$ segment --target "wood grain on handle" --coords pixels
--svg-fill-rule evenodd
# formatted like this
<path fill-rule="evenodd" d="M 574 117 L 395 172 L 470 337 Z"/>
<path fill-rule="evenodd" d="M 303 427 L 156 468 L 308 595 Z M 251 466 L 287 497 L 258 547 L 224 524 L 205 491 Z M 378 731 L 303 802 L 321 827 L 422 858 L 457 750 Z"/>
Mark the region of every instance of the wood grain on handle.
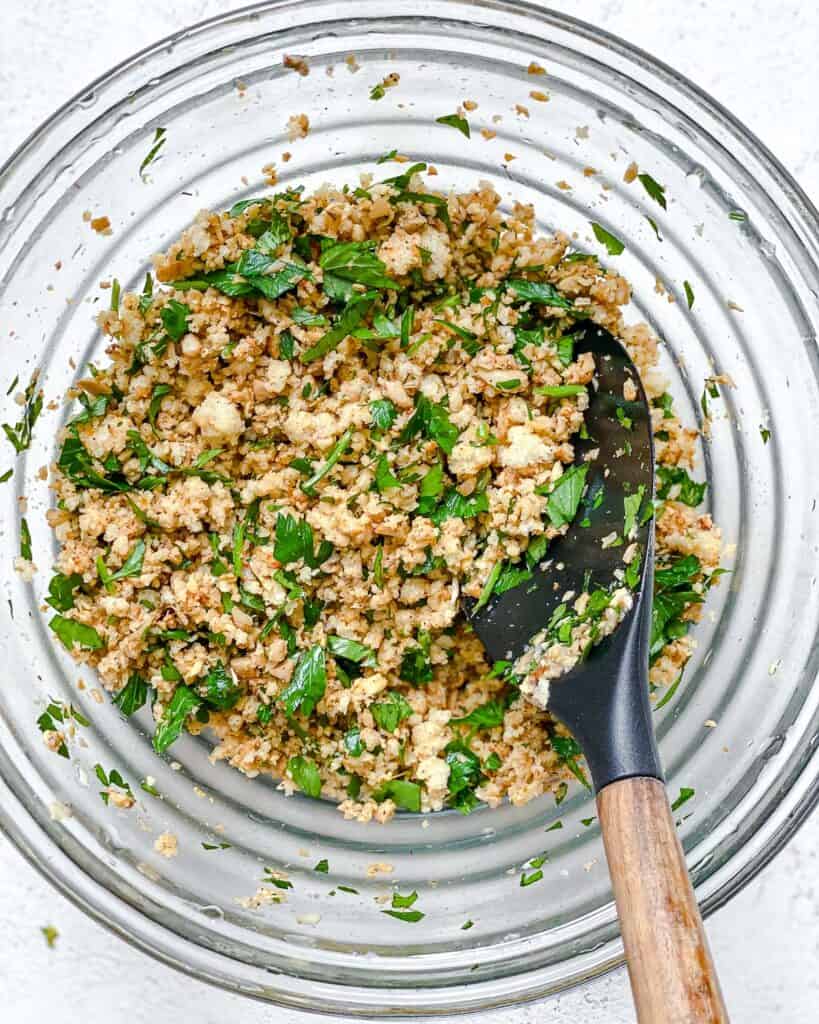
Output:
<path fill-rule="evenodd" d="M 600 823 L 621 926 L 638 1021 L 643 1024 L 724 1024 L 728 1018 L 664 785 L 654 778 L 627 778 L 604 787 L 597 796 Z"/>

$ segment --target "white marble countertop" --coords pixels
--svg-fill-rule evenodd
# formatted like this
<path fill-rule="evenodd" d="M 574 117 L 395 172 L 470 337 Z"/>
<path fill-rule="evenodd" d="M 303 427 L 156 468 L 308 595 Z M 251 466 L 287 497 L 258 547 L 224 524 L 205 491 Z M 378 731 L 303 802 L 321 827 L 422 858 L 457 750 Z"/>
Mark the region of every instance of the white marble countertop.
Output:
<path fill-rule="evenodd" d="M 242 1024 L 293 1024 L 337 1020 L 264 1006 L 189 979 L 135 951 L 90 920 L 50 888 L 5 839 L 0 837 L 0 1018 L 9 1024 L 39 1024 L 51 1018 L 74 1024 L 108 1024 L 112 1015 L 131 1024 L 210 1024 L 241 1019 Z M 691 0 L 556 0 L 550 6 L 594 22 L 648 50 L 696 81 L 736 114 L 778 155 L 814 199 L 819 201 L 819 141 L 815 105 L 819 89 L 819 15 L 815 5 L 797 0 L 748 0 L 742 5 Z M 242 5 L 234 0 L 40 0 L 6 0 L 0 37 L 0 162 L 50 112 L 95 77 L 136 50 L 190 23 Z M 813 1024 L 819 1015 L 819 892 L 819 815 L 814 815 L 781 855 L 746 890 L 708 921 L 708 929 L 733 1021 L 754 1024 L 779 1020 L 792 1024 Z M 474 1024 L 525 1024 L 536 1021 L 578 1021 L 582 1024 L 625 1024 L 634 1020 L 625 972 L 621 970 L 557 998 L 459 1019 Z M 40 928 L 53 923 L 60 932 L 55 949 L 48 949 Z"/>

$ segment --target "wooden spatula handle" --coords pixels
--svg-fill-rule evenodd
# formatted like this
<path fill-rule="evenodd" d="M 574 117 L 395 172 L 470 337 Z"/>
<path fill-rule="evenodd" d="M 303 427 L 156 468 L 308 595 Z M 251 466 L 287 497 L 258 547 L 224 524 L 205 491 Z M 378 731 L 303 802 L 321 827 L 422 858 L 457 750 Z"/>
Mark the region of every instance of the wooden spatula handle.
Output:
<path fill-rule="evenodd" d="M 617 781 L 604 787 L 597 796 L 599 818 L 620 921 L 639 1024 L 719 1024 L 729 1021 L 664 786 L 658 779 L 639 777 Z"/>

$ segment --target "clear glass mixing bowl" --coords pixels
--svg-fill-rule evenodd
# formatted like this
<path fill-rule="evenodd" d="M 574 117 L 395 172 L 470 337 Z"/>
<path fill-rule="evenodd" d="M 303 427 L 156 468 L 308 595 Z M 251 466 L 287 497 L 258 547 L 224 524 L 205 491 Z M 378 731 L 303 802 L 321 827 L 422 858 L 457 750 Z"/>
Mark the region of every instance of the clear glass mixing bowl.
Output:
<path fill-rule="evenodd" d="M 223 765 L 210 765 L 206 740 L 187 737 L 173 747 L 174 763 L 153 756 L 145 717 L 136 722 L 93 700 L 93 680 L 53 646 L 40 608 L 55 548 L 44 518 L 50 492 L 40 470 L 52 462 L 64 391 L 88 360 L 104 358 L 93 318 L 103 278 L 138 285 L 151 253 L 164 248 L 202 206 L 223 207 L 262 188 L 260 167 L 275 160 L 282 183 L 356 182 L 360 171 L 386 173 L 372 161 L 391 148 L 437 166 L 439 187 L 465 187 L 485 178 L 505 199 L 534 203 L 543 231 L 561 227 L 608 260 L 590 234 L 595 220 L 627 242 L 615 265 L 634 283 L 633 319 L 647 318 L 664 341 L 664 365 L 687 416 L 696 419 L 705 376 L 728 373 L 736 388 L 722 387 L 704 457 L 711 509 L 736 553 L 696 632 L 698 650 L 681 686 L 655 717 L 672 797 L 684 786 L 696 789 L 679 828 L 702 905 L 712 911 L 750 879 L 794 831 L 817 797 L 817 484 L 815 440 L 819 435 L 816 328 L 819 317 L 816 211 L 781 166 L 749 132 L 679 75 L 604 32 L 522 3 L 388 0 L 351 3 L 301 2 L 260 5 L 192 28 L 138 55 L 93 84 L 39 129 L 0 172 L 0 277 L 3 289 L 3 388 L 39 367 L 47 404 L 29 450 L 14 462 L 14 477 L 0 489 L 6 570 L 0 627 L 6 664 L 0 691 L 0 809 L 3 827 L 26 855 L 65 893 L 123 937 L 167 962 L 229 988 L 290 1005 L 364 1014 L 425 1013 L 481 1007 L 542 995 L 598 974 L 621 960 L 621 947 L 598 830 L 590 798 L 576 791 L 557 809 L 550 796 L 520 808 L 399 817 L 385 827 L 347 823 L 331 805 L 282 795 L 271 780 L 248 780 Z M 45 749 L 35 721 L 49 697 L 73 702 L 88 719 L 66 760 Z M 101 802 L 93 767 L 118 768 L 139 795 L 139 808 L 122 812 Z M 260 885 L 264 865 L 288 871 L 286 901 L 253 910 L 236 902 Z M 24 496 L 39 570 L 32 586 L 11 571 Z M 394 881 L 404 893 L 416 888 L 423 921 L 404 923 L 379 912 Z M 464 100 L 475 101 L 472 139 L 434 121 Z M 667 210 L 623 176 L 631 160 L 666 188 Z M 522 864 L 546 851 L 543 881 L 525 889 L 518 884 Z M 158 126 L 167 140 L 145 183 L 138 171 Z M 162 830 L 179 836 L 179 856 L 166 861 L 152 847 Z M 288 141 L 287 117 L 304 112 L 311 118 L 308 138 Z M 110 217 L 113 234 L 96 235 L 82 219 L 84 210 Z M 394 71 L 401 80 L 380 102 L 368 99 L 370 87 Z M 283 67 L 284 54 L 304 55 L 312 70 L 307 78 Z M 18 420 L 17 386 L 3 401 L 3 422 Z M 392 875 L 367 876 L 373 862 L 391 863 Z M 138 788 L 151 775 L 161 800 Z M 683 281 L 694 288 L 693 310 L 684 302 Z M 327 875 L 312 869 L 326 857 Z"/>

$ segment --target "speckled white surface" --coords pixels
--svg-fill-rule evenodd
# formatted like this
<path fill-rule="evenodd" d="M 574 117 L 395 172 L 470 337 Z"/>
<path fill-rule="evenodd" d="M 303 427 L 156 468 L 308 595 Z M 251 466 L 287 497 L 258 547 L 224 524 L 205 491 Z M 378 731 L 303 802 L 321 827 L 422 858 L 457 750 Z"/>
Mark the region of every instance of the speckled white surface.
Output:
<path fill-rule="evenodd" d="M 72 1024 L 107 1024 L 113 1018 L 133 1024 L 211 1024 L 241 1020 L 243 1024 L 298 1024 L 327 1019 L 263 1006 L 192 981 L 136 952 L 84 916 L 49 887 L 0 836 L 0 1019 L 6 1024 L 38 1024 L 53 1018 Z M 816 202 L 819 198 L 819 135 L 815 103 L 819 90 L 819 13 L 814 3 L 797 0 L 751 0 L 735 5 L 719 0 L 575 0 L 551 5 L 597 24 L 638 44 L 689 76 L 735 113 L 773 149 Z M 40 120 L 94 77 L 136 50 L 189 23 L 243 4 L 223 0 L 6 0 L 0 37 L 0 162 Z M 709 921 L 708 928 L 734 1022 L 805 1024 L 819 1019 L 819 892 L 819 815 L 814 815 L 778 859 L 749 887 Z M 556 999 L 459 1019 L 475 1024 L 528 1024 L 535 1021 L 570 1021 L 585 1024 L 623 1024 L 634 1020 L 625 972 L 620 971 Z M 55 950 L 48 950 L 39 929 L 53 923 L 61 932 Z"/>

